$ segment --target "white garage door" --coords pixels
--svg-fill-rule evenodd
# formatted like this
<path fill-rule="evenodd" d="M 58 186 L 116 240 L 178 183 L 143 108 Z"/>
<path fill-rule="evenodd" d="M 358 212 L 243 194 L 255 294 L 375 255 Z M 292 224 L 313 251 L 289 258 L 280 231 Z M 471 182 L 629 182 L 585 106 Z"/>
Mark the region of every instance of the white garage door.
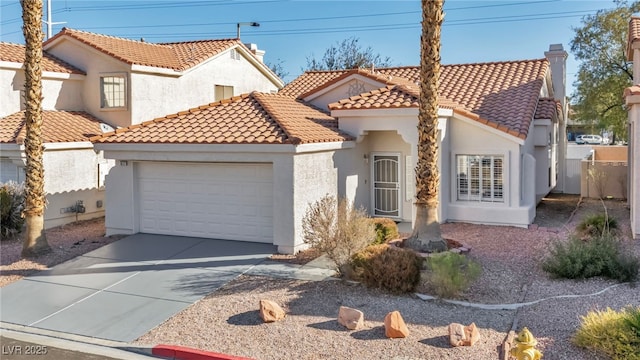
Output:
<path fill-rule="evenodd" d="M 273 222 L 272 218 L 273 186 L 273 173 L 271 164 L 231 164 L 213 163 L 203 164 L 140 162 L 138 168 L 138 179 L 140 222 L 140 232 L 150 233 L 273 243 Z"/>

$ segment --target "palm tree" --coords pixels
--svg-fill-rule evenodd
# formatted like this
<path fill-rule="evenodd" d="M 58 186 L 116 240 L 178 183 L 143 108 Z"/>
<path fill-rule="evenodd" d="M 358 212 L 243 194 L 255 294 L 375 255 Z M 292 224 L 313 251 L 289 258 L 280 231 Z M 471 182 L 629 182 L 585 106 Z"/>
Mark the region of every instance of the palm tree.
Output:
<path fill-rule="evenodd" d="M 26 158 L 25 181 L 25 203 L 24 214 L 26 222 L 26 230 L 22 252 L 23 257 L 35 256 L 51 250 L 46 239 L 44 229 L 44 210 L 45 206 L 43 156 L 42 133 L 42 70 L 41 66 L 43 54 L 42 44 L 43 38 L 42 24 L 43 6 L 42 0 L 21 0 L 23 23 L 23 32 L 25 39 L 25 59 L 24 63 L 25 79 L 25 120 L 26 134 L 24 142 Z"/>
<path fill-rule="evenodd" d="M 416 172 L 416 218 L 412 235 L 407 241 L 406 246 L 421 251 L 433 252 L 447 250 L 447 245 L 441 235 L 438 213 L 438 199 L 440 180 L 438 165 L 438 89 L 440 69 L 440 48 L 441 26 L 444 18 L 443 7 L 444 0 L 422 0 L 422 16 L 421 57 L 420 74 L 421 74 L 419 111 L 418 120 L 418 148 Z"/>

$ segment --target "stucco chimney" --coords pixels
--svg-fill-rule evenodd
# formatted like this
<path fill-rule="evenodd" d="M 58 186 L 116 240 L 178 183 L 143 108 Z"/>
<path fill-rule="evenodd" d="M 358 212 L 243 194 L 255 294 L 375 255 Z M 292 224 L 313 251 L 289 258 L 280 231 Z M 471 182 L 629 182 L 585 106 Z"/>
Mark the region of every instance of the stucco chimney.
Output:
<path fill-rule="evenodd" d="M 567 150 L 566 126 L 568 119 L 568 109 L 566 89 L 566 61 L 568 54 L 564 49 L 562 44 L 550 44 L 549 51 L 545 52 L 545 56 L 550 63 L 551 73 L 551 77 L 553 86 L 554 98 L 560 102 L 562 107 L 562 120 L 558 128 L 558 147 L 557 145 L 558 167 L 557 182 L 554 191 L 559 192 L 565 192 L 566 165 L 565 161 Z"/>
<path fill-rule="evenodd" d="M 245 44 L 256 57 L 262 62 L 263 62 L 263 60 L 265 52 L 264 50 L 259 50 L 257 44 L 249 43 L 247 44 Z"/>
<path fill-rule="evenodd" d="M 548 60 L 550 64 L 552 75 L 552 80 L 554 92 L 554 98 L 562 103 L 564 109 L 566 109 L 566 61 L 568 54 L 564 49 L 562 44 L 551 44 L 549 47 L 549 51 L 545 52 L 545 56 Z"/>

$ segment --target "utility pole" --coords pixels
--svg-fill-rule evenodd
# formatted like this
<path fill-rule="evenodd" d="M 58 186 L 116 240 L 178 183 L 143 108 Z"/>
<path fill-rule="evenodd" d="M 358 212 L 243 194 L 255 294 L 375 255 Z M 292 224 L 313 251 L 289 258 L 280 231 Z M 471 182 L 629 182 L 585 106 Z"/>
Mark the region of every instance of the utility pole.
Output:
<path fill-rule="evenodd" d="M 53 30 L 52 27 L 54 25 L 67 23 L 65 22 L 52 22 L 52 21 L 51 0 L 47 0 L 47 20 L 43 22 L 48 25 L 47 26 L 47 39 L 51 38 Z"/>

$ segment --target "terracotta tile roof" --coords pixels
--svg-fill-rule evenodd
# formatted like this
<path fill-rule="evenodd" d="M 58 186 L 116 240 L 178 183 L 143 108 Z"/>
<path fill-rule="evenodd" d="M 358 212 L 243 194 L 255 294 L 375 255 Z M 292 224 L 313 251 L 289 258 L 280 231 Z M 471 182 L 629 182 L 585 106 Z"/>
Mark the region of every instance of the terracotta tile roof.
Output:
<path fill-rule="evenodd" d="M 60 73 L 77 74 L 85 74 L 82 70 L 78 69 L 71 65 L 43 51 L 43 59 L 42 64 L 44 72 L 45 71 Z M 20 44 L 15 44 L 3 42 L 0 42 L 0 61 L 20 63 L 24 63 L 25 55 L 25 46 Z"/>
<path fill-rule="evenodd" d="M 350 70 L 340 70 L 336 71 L 309 71 L 304 73 L 281 89 L 279 90 L 278 94 L 296 97 L 309 92 L 326 84 L 342 75 L 350 72 Z"/>
<path fill-rule="evenodd" d="M 89 138 L 96 136 L 102 133 L 100 125 L 100 120 L 85 112 L 77 111 L 43 111 L 43 142 L 48 143 L 71 142 L 89 141 Z M 0 119 L 0 143 L 12 143 L 23 144 L 26 133 L 25 120 L 25 111 L 20 111 Z"/>
<path fill-rule="evenodd" d="M 165 143 L 214 144 L 294 144 L 353 140 L 351 136 L 338 130 L 338 121 L 326 113 L 287 96 L 253 92 L 171 115 L 121 129 L 93 138 L 92 141 L 99 143 Z"/>
<path fill-rule="evenodd" d="M 237 39 L 206 40 L 170 43 L 150 43 L 72 29 L 65 28 L 57 34 L 45 42 L 45 46 L 64 36 L 68 36 L 84 43 L 108 55 L 128 64 L 132 64 L 171 69 L 179 71 L 188 69 L 224 51 L 236 46 L 245 46 Z"/>
<path fill-rule="evenodd" d="M 330 110 L 364 109 L 381 108 L 415 108 L 419 107 L 419 95 L 414 92 L 409 87 L 398 85 L 388 85 L 385 87 L 378 89 L 345 99 L 339 101 L 328 105 Z"/>
<path fill-rule="evenodd" d="M 555 122 L 557 122 L 559 118 L 559 114 L 562 114 L 562 110 L 560 102 L 552 98 L 540 98 L 538 101 L 538 105 L 535 112 L 534 119 L 549 119 Z"/>
<path fill-rule="evenodd" d="M 627 49 L 627 61 L 633 61 L 633 53 L 632 44 L 636 42 L 640 41 L 640 17 L 632 17 L 629 22 Z"/>
<path fill-rule="evenodd" d="M 549 64 L 546 59 L 453 65 L 445 65 L 441 67 L 439 95 L 444 98 L 459 104 L 469 111 L 488 121 L 499 125 L 498 128 L 522 138 L 526 138 L 529 126 L 533 118 L 539 96 Z M 322 86 L 342 75 L 346 71 L 334 72 L 307 72 L 283 88 L 280 93 L 297 97 L 311 92 L 313 86 Z M 404 78 L 410 82 L 419 81 L 419 67 L 397 67 L 395 68 L 381 68 L 374 70 L 380 75 Z"/>

